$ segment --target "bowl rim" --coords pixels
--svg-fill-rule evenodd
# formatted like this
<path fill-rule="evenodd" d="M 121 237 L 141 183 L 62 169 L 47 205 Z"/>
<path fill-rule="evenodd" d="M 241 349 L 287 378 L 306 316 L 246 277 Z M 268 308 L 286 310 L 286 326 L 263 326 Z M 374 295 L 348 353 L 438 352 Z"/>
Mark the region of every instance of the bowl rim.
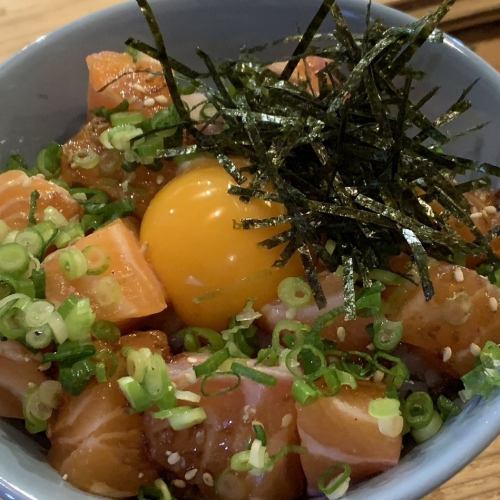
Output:
<path fill-rule="evenodd" d="M 385 472 L 363 483 L 349 491 L 344 498 L 351 500 L 362 500 L 370 490 L 374 493 L 369 497 L 375 500 L 403 500 L 420 498 L 448 480 L 469 463 L 500 435 L 500 389 L 487 400 L 475 398 L 466 405 L 468 414 L 478 408 L 480 415 L 488 417 L 476 431 L 473 445 L 468 447 L 467 458 L 460 457 L 461 443 L 457 442 L 443 450 L 441 458 L 425 475 L 417 469 L 411 482 L 398 485 L 393 491 L 384 489 L 382 483 L 391 471 Z M 0 75 L 10 69 L 24 64 L 24 60 L 46 43 L 62 39 L 73 30 L 77 30 L 104 16 L 118 15 L 138 8 L 133 0 L 129 0 L 97 11 L 79 18 L 49 33 L 42 35 L 12 55 L 0 64 Z M 443 43 L 453 50 L 459 52 L 480 73 L 495 83 L 500 94 L 500 73 L 458 39 L 445 33 Z M 33 498 L 29 492 L 18 489 L 14 481 L 0 476 L 0 493 L 12 499 L 25 500 Z M 376 12 L 397 17 L 399 22 L 404 23 L 411 22 L 414 17 L 389 6 L 374 3 L 372 7 L 372 18 L 377 17 Z M 366 6 L 369 0 L 339 0 L 340 7 L 348 7 L 352 10 Z M 149 0 L 153 8 L 166 0 Z M 411 457 L 411 453 L 402 458 L 398 465 L 406 462 Z M 183 0 L 169 0 L 169 4 L 180 4 Z M 374 488 L 370 485 L 376 480 L 381 481 Z M 90 498 L 94 496 L 81 491 Z"/>

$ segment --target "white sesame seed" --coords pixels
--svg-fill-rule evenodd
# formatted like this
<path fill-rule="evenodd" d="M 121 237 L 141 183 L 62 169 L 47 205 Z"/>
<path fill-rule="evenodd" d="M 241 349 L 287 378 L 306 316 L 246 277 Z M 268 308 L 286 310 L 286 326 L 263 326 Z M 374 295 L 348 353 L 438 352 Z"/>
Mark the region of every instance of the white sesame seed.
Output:
<path fill-rule="evenodd" d="M 455 268 L 453 273 L 455 281 L 458 283 L 460 283 L 464 281 L 464 276 L 463 272 L 461 268 L 457 267 L 458 268 Z"/>
<path fill-rule="evenodd" d="M 184 478 L 188 481 L 193 480 L 196 475 L 198 471 L 197 467 L 193 469 L 191 469 L 186 472 Z"/>
<path fill-rule="evenodd" d="M 172 453 L 172 451 L 168 450 L 165 452 L 166 456 L 170 456 Z"/>
<path fill-rule="evenodd" d="M 156 75 L 152 73 L 149 73 L 145 78 L 146 81 L 149 81 L 155 78 Z"/>
<path fill-rule="evenodd" d="M 157 185 L 161 185 L 164 181 L 165 180 L 164 176 L 160 175 L 159 174 L 156 178 L 156 183 Z"/>
<path fill-rule="evenodd" d="M 494 297 L 490 297 L 489 300 L 489 305 L 490 309 L 492 312 L 496 312 L 498 309 L 498 300 Z"/>
<path fill-rule="evenodd" d="M 287 428 L 291 423 L 293 419 L 292 415 L 290 413 L 283 415 L 281 422 L 281 427 L 283 428 Z"/>
<path fill-rule="evenodd" d="M 186 487 L 186 482 L 181 479 L 176 479 L 172 481 L 172 485 L 176 487 L 181 489 Z"/>
<path fill-rule="evenodd" d="M 476 357 L 480 355 L 481 351 L 481 350 L 480 346 L 475 343 L 471 343 L 469 347 L 470 351 L 471 354 Z"/>
<path fill-rule="evenodd" d="M 36 387 L 36 384 L 32 382 L 28 382 L 27 387 L 29 388 L 27 389 L 32 389 Z"/>
<path fill-rule="evenodd" d="M 385 375 L 383 371 L 379 370 L 376 370 L 373 375 L 373 381 L 376 382 L 382 382 L 382 379 L 383 381 Z"/>
<path fill-rule="evenodd" d="M 475 212 L 477 213 L 472 213 L 470 216 L 472 220 L 475 220 L 483 218 L 483 213 L 481 212 Z"/>
<path fill-rule="evenodd" d="M 49 362 L 39 365 L 38 370 L 44 372 L 42 371 L 46 371 L 51 368 L 51 362 Z"/>
<path fill-rule="evenodd" d="M 168 98 L 166 96 L 162 95 L 159 95 L 155 97 L 155 100 L 158 104 L 163 105 L 167 105 L 169 102 Z"/>
<path fill-rule="evenodd" d="M 68 477 L 68 474 L 67 473 L 63 475 L 62 478 L 64 481 L 67 481 Z"/>
<path fill-rule="evenodd" d="M 212 476 L 209 472 L 204 472 L 202 476 L 202 477 L 204 484 L 210 487 L 213 487 L 214 485 L 214 480 Z"/>
<path fill-rule="evenodd" d="M 497 208 L 495 206 L 491 205 L 484 207 L 484 210 L 487 214 L 492 215 L 496 214 L 497 212 Z"/>
<path fill-rule="evenodd" d="M 371 343 L 367 345 L 366 348 L 366 349 L 370 351 L 374 351 L 375 349 L 375 347 L 373 343 Z"/>
<path fill-rule="evenodd" d="M 138 478 L 141 479 L 144 477 L 144 473 L 142 472 L 141 471 L 138 475 Z"/>
<path fill-rule="evenodd" d="M 189 356 L 188 358 L 187 356 L 187 361 L 192 364 L 197 362 L 199 360 L 195 357 L 193 357 Z"/>
<path fill-rule="evenodd" d="M 204 442 L 205 436 L 205 431 L 202 429 L 201 429 L 197 431 L 195 435 L 195 440 L 198 445 L 200 445 Z"/>
<path fill-rule="evenodd" d="M 346 331 L 344 327 L 343 326 L 339 326 L 336 333 L 337 337 L 340 342 L 344 342 L 346 337 Z"/>
<path fill-rule="evenodd" d="M 168 464 L 173 465 L 179 462 L 180 458 L 180 456 L 178 452 L 173 452 L 168 458 L 167 460 Z"/>
<path fill-rule="evenodd" d="M 136 83 L 132 85 L 132 88 L 137 91 L 142 93 L 146 93 L 146 89 L 141 85 L 138 83 Z"/>
<path fill-rule="evenodd" d="M 26 356 L 23 358 L 24 362 L 29 362 L 30 360 L 31 359 L 27 356 Z"/>
<path fill-rule="evenodd" d="M 452 349 L 448 346 L 447 346 L 443 349 L 442 356 L 442 360 L 445 364 L 447 362 L 451 359 L 452 353 Z"/>
<path fill-rule="evenodd" d="M 295 319 L 297 311 L 295 308 L 290 308 L 286 310 L 285 314 L 285 318 L 291 320 Z"/>
<path fill-rule="evenodd" d="M 153 98 L 149 97 L 146 97 L 143 102 L 144 106 L 149 107 L 151 107 L 155 105 L 155 100 Z"/>

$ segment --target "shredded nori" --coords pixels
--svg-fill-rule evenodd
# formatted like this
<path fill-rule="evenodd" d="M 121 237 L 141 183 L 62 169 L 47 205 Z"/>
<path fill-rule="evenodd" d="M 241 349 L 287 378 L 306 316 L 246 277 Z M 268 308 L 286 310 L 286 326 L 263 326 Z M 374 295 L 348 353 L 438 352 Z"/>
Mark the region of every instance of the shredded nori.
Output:
<path fill-rule="evenodd" d="M 325 0 L 296 45 L 281 74 L 276 74 L 255 57 L 266 47 L 245 48 L 238 59 L 217 62 L 201 49 L 196 52 L 207 68 L 207 74 L 200 74 L 168 56 L 158 24 L 147 0 L 137 0 L 155 39 L 155 48 L 136 40 L 128 40 L 127 44 L 158 59 L 162 64 L 167 85 L 186 134 L 194 139 L 196 145 L 162 151 L 158 156 L 165 157 L 196 152 L 211 152 L 236 181 L 228 192 L 246 201 L 255 198 L 284 204 L 286 215 L 262 220 L 235 221 L 235 227 L 246 229 L 277 226 L 279 233 L 261 243 L 265 248 L 284 247 L 275 266 L 284 266 L 297 251 L 319 307 L 327 303 L 318 278 L 318 269 L 325 268 L 332 271 L 343 265 L 346 316 L 355 317 L 355 282 L 359 275 L 365 287 L 370 285 L 369 270 L 376 268 L 388 268 L 388 258 L 406 248 L 412 254 L 426 299 L 430 301 L 434 292 L 428 269 L 429 257 L 452 262 L 459 256 L 476 255 L 497 266 L 499 260 L 489 248 L 496 231 L 483 235 L 473 225 L 464 192 L 489 185 L 488 175 L 499 175 L 500 167 L 444 153 L 442 147 L 461 134 L 452 135 L 443 128 L 469 109 L 471 104 L 467 97 L 477 81 L 472 83 L 442 115 L 431 121 L 421 110 L 440 90 L 435 87 L 414 103 L 412 99 L 413 83 L 425 76 L 410 66 L 411 58 L 425 42 L 440 43 L 444 38 L 436 27 L 456 0 L 444 0 L 436 11 L 406 26 L 388 28 L 370 18 L 370 3 L 367 12 L 365 33 L 360 36 L 352 32 L 335 0 Z M 199 124 L 192 121 L 182 102 L 176 82 L 177 75 L 204 94 L 215 113 L 209 123 L 224 123 L 215 134 L 203 135 Z M 307 70 L 303 82 L 292 79 L 294 72 L 307 56 L 327 57 L 326 66 L 318 72 L 316 89 Z M 465 242 L 450 223 L 450 218 L 460 221 L 476 235 L 474 242 Z M 231 156 L 243 156 L 250 164 L 248 177 L 234 165 Z M 336 26 L 333 33 L 319 33 L 322 22 L 328 15 L 332 16 Z M 457 183 L 457 176 L 473 172 L 475 181 Z M 273 44 L 292 43 L 297 37 L 289 37 Z M 335 242 L 333 251 L 326 251 L 326 241 Z M 443 210 L 439 213 L 434 209 L 437 202 Z M 484 123 L 464 133 L 480 129 Z"/>

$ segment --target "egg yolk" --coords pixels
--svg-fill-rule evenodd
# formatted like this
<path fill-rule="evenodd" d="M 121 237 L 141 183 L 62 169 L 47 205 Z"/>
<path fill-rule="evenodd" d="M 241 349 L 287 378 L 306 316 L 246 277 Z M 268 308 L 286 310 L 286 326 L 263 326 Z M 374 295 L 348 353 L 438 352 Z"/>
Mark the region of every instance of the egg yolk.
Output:
<path fill-rule="evenodd" d="M 168 297 L 181 319 L 188 325 L 211 327 L 220 330 L 227 327 L 229 319 L 240 312 L 248 300 L 254 300 L 256 310 L 275 298 L 278 284 L 286 277 L 304 275 L 299 256 L 295 256 L 282 268 L 272 267 L 285 246 L 268 249 L 258 243 L 287 229 L 287 225 L 247 230 L 233 228 L 234 222 L 246 218 L 263 219 L 283 214 L 284 209 L 281 204 L 252 199 L 247 203 L 240 201 L 239 197 L 226 193 L 234 181 L 213 158 L 198 159 L 198 164 L 166 185 L 154 198 L 147 209 L 141 225 L 141 241 L 146 244 L 148 258 L 165 288 Z"/>

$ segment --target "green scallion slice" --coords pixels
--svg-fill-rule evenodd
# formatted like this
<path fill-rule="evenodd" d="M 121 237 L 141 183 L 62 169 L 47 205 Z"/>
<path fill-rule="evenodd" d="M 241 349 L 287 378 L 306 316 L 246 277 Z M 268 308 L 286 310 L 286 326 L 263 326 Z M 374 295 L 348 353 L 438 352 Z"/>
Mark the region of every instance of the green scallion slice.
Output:
<path fill-rule="evenodd" d="M 45 348 L 49 346 L 53 339 L 52 330 L 46 325 L 33 329 L 27 332 L 25 338 L 26 344 L 30 347 L 37 350 Z"/>
<path fill-rule="evenodd" d="M 426 427 L 430 422 L 434 414 L 434 404 L 429 394 L 425 392 L 419 391 L 411 394 L 405 401 L 403 407 L 403 415 L 407 423 L 414 429 L 420 429 Z"/>
<path fill-rule="evenodd" d="M 421 443 L 428 440 L 434 436 L 441 428 L 443 423 L 442 419 L 438 412 L 433 411 L 430 419 L 428 423 L 424 427 L 414 428 L 412 430 L 412 435 L 417 443 Z"/>
<path fill-rule="evenodd" d="M 107 252 L 99 246 L 95 245 L 91 245 L 83 249 L 82 253 L 85 257 L 87 261 L 87 274 L 92 275 L 99 275 L 105 272 L 109 268 L 110 262 L 110 258 Z"/>
<path fill-rule="evenodd" d="M 349 465 L 345 463 L 338 463 L 328 468 L 320 477 L 318 481 L 318 489 L 330 500 L 337 499 L 343 497 L 349 488 L 351 469 Z"/>
<path fill-rule="evenodd" d="M 224 349 L 216 352 L 200 364 L 193 367 L 197 378 L 209 375 L 217 370 L 230 356 L 228 349 Z"/>
<path fill-rule="evenodd" d="M 118 384 L 120 389 L 128 401 L 131 407 L 137 412 L 142 412 L 148 409 L 152 405 L 152 401 L 147 391 L 133 378 L 129 376 L 118 379 Z"/>
<path fill-rule="evenodd" d="M 24 310 L 24 321 L 25 325 L 29 328 L 35 328 L 39 327 L 48 323 L 51 316 L 55 309 L 53 304 L 48 301 L 40 300 L 32 303 L 27 306 Z"/>
<path fill-rule="evenodd" d="M 279 299 L 288 307 L 294 309 L 300 309 L 310 304 L 313 299 L 313 295 L 311 287 L 303 279 L 296 277 L 287 277 L 279 283 L 277 291 Z"/>
<path fill-rule="evenodd" d="M 15 242 L 20 245 L 26 248 L 28 252 L 32 255 L 36 257 L 40 257 L 44 246 L 44 242 L 42 237 L 38 231 L 32 228 L 28 228 L 19 232 L 16 236 Z"/>
<path fill-rule="evenodd" d="M 312 384 L 304 379 L 295 379 L 292 386 L 292 394 L 294 398 L 297 402 L 303 406 L 307 405 L 313 402 L 321 396 L 320 392 L 317 387 Z"/>
<path fill-rule="evenodd" d="M 59 266 L 67 279 L 72 280 L 80 278 L 86 274 L 88 268 L 86 256 L 78 249 L 74 247 L 72 248 L 68 248 L 60 251 L 59 256 Z"/>
<path fill-rule="evenodd" d="M 8 243 L 0 245 L 0 273 L 3 273 L 18 276 L 22 275 L 28 268 L 30 261 L 29 253 L 25 247 L 16 243 Z"/>
<path fill-rule="evenodd" d="M 375 320 L 373 327 L 373 343 L 378 350 L 387 351 L 391 351 L 399 345 L 403 336 L 403 327 L 400 321 L 396 322 L 390 321 L 384 318 L 380 318 Z"/>
<path fill-rule="evenodd" d="M 269 386 L 273 386 L 277 384 L 277 379 L 273 376 L 256 369 L 247 366 L 237 362 L 233 362 L 231 365 L 231 371 L 241 377 L 247 378 L 259 384 Z"/>
<path fill-rule="evenodd" d="M 162 410 L 153 414 L 154 417 L 158 419 L 168 419 L 168 421 L 173 430 L 178 431 L 190 428 L 201 423 L 207 419 L 207 415 L 204 409 L 200 407 L 193 408 L 186 406 L 181 406 L 165 410 Z"/>
<path fill-rule="evenodd" d="M 121 334 L 120 329 L 113 323 L 109 321 L 105 320 L 96 320 L 92 327 L 92 334 L 96 339 L 105 341 L 110 342 L 115 342 L 120 339 Z"/>
<path fill-rule="evenodd" d="M 73 156 L 71 162 L 71 167 L 76 168 L 80 168 L 86 170 L 90 170 L 98 166 L 100 162 L 100 157 L 95 151 L 91 150 L 78 150 Z"/>

